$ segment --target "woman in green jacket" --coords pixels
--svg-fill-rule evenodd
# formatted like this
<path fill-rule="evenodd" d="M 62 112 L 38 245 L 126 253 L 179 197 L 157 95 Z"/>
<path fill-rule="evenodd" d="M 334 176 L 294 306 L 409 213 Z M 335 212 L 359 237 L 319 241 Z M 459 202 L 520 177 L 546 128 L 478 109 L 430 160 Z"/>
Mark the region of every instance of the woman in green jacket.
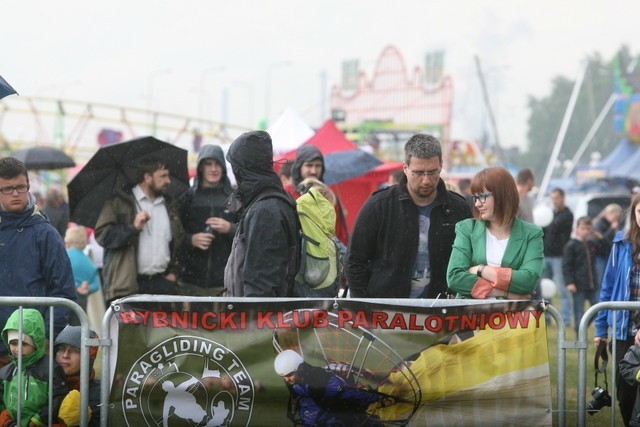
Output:
<path fill-rule="evenodd" d="M 486 168 L 474 176 L 471 185 L 472 196 L 474 201 L 474 219 L 469 219 L 459 222 L 456 226 L 456 236 L 447 271 L 448 286 L 461 298 L 485 299 L 490 298 L 515 299 L 529 299 L 539 280 L 543 266 L 543 233 L 541 227 L 518 219 L 519 199 L 515 182 L 510 173 L 502 167 Z"/>

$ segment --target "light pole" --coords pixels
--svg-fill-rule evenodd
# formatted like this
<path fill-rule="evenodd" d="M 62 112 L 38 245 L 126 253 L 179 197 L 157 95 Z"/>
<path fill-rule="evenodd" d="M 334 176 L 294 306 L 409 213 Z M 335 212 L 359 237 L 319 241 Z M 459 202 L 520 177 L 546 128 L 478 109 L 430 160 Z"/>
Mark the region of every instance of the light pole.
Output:
<path fill-rule="evenodd" d="M 286 61 L 281 61 L 268 65 L 266 69 L 265 95 L 265 110 L 264 115 L 268 123 L 269 117 L 270 101 L 270 97 L 271 73 L 272 69 L 279 67 L 289 66 L 292 62 L 289 60 L 284 60 Z"/>
<path fill-rule="evenodd" d="M 205 102 L 206 94 L 206 79 L 207 75 L 212 74 L 219 72 L 225 71 L 225 66 L 216 66 L 214 67 L 208 67 L 201 71 L 200 78 L 200 87 L 199 94 L 200 98 L 199 111 L 199 118 L 202 122 L 204 119 Z"/>
<path fill-rule="evenodd" d="M 158 69 L 151 72 L 148 77 L 148 101 L 147 110 L 151 116 L 150 118 L 151 128 L 150 128 L 152 136 L 155 136 L 156 132 L 157 124 L 157 113 L 152 112 L 153 102 L 154 81 L 158 76 L 170 73 L 172 70 L 169 68 L 165 68 L 161 69 Z"/>
<path fill-rule="evenodd" d="M 248 82 L 240 81 L 232 81 L 233 84 L 247 89 L 248 95 L 248 101 L 249 106 L 248 111 L 248 123 L 250 128 L 253 128 L 254 124 L 254 101 L 255 97 L 254 86 Z"/>

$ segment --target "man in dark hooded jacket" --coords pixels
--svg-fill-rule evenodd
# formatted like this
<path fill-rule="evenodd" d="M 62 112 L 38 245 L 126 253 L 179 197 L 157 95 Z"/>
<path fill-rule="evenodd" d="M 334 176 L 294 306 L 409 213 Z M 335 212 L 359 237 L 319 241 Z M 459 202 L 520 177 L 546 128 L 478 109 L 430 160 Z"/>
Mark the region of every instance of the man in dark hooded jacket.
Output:
<path fill-rule="evenodd" d="M 283 297 L 291 295 L 293 281 L 298 269 L 299 233 L 295 202 L 285 191 L 278 176 L 273 169 L 273 159 L 272 142 L 268 133 L 261 131 L 243 133 L 232 144 L 227 154 L 227 159 L 231 164 L 238 186 L 227 204 L 231 212 L 240 212 L 240 217 L 233 243 L 232 250 L 225 269 L 225 286 L 227 296 L 268 297 Z"/>
<path fill-rule="evenodd" d="M 295 199 L 299 198 L 301 194 L 297 187 L 301 182 L 307 178 L 313 177 L 323 182 L 325 169 L 324 164 L 324 157 L 320 151 L 316 146 L 308 145 L 302 145 L 297 151 L 296 156 L 291 173 L 291 179 L 292 183 L 284 187 Z M 336 197 L 336 202 L 335 206 L 336 216 L 336 236 L 343 244 L 347 245 L 349 238 L 346 221 L 340 200 Z"/>
<path fill-rule="evenodd" d="M 192 187 L 179 198 L 180 217 L 186 233 L 180 258 L 181 271 L 179 279 L 179 292 L 184 295 L 205 296 L 218 296 L 224 289 L 224 269 L 231 250 L 231 246 L 236 229 L 237 216 L 225 208 L 225 202 L 233 191 L 227 173 L 223 150 L 219 146 L 208 144 L 200 148 L 197 164 L 197 174 Z"/>
<path fill-rule="evenodd" d="M 77 301 L 71 265 L 61 236 L 49 222 L 46 216 L 35 203 L 35 197 L 29 192 L 30 186 L 27 169 L 20 160 L 10 157 L 0 158 L 0 294 L 4 297 L 57 297 Z M 69 309 L 65 307 L 57 307 L 54 311 L 54 334 L 60 332 L 69 322 Z M 1 329 L 15 308 L 3 304 L 0 308 L 0 327 Z M 8 351 L 4 345 L 0 343 L 0 366 L 8 361 Z M 47 325 L 47 334 L 50 314 L 48 307 L 39 307 Z"/>

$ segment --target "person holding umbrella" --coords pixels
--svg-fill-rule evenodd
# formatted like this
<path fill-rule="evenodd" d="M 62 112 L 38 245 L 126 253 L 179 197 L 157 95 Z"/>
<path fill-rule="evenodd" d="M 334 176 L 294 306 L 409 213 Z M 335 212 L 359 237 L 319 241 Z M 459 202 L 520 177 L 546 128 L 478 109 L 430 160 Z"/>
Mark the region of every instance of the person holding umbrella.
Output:
<path fill-rule="evenodd" d="M 35 203 L 35 198 L 29 193 L 30 187 L 27 169 L 21 161 L 11 157 L 0 158 L 0 295 L 5 296 L 58 297 L 76 301 L 74 279 L 69 259 L 62 238 Z M 54 311 L 54 334 L 59 332 L 69 323 L 69 310 L 64 307 L 57 307 Z M 0 330 L 15 308 L 3 304 L 0 308 Z M 8 362 L 8 349 L 0 342 L 0 366 Z M 38 308 L 48 325 L 50 310 L 45 306 Z"/>
<path fill-rule="evenodd" d="M 151 155 L 140 159 L 137 169 L 137 185 L 127 191 L 117 189 L 103 207 L 97 220 L 95 234 L 98 242 L 105 250 L 104 276 L 107 301 L 112 301 L 119 298 L 138 293 L 159 294 L 175 294 L 178 270 L 177 255 L 184 231 L 180 220 L 177 203 L 168 197 L 166 190 L 171 182 L 170 173 L 166 163 L 158 156 Z"/>

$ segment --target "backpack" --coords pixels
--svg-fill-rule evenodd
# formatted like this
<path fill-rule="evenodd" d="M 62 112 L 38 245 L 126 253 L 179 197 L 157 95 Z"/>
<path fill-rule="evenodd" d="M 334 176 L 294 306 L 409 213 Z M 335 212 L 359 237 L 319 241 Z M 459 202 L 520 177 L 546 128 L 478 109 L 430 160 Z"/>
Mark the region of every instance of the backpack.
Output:
<path fill-rule="evenodd" d="M 299 270 L 295 281 L 312 289 L 322 289 L 335 283 L 339 278 L 340 253 L 334 238 L 336 217 L 334 206 L 315 188 L 311 187 L 308 192 L 301 196 L 296 201 L 297 211 L 301 233 L 301 253 Z"/>

